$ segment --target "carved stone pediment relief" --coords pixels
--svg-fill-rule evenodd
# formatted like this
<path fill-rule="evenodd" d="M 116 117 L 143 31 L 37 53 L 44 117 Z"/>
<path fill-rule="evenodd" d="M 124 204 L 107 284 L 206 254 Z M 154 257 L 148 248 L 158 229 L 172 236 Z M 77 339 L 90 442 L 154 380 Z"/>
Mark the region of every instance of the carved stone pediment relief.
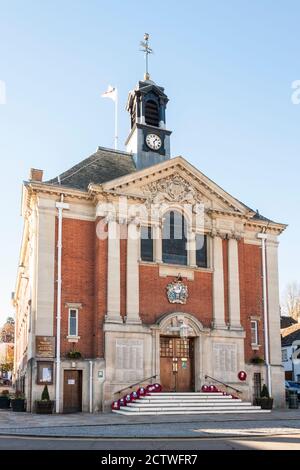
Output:
<path fill-rule="evenodd" d="M 148 203 L 154 204 L 163 203 L 187 203 L 192 204 L 201 203 L 205 203 L 203 196 L 187 181 L 183 177 L 178 174 L 173 174 L 173 175 L 150 183 L 143 188 L 143 193 L 147 198 Z"/>

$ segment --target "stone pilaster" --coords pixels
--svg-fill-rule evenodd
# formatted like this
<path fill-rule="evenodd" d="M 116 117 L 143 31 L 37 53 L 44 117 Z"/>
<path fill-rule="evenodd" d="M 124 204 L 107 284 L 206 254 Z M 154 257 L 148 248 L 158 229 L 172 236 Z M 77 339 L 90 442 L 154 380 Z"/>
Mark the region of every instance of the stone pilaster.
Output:
<path fill-rule="evenodd" d="M 213 234 L 213 319 L 214 327 L 223 329 L 227 328 L 225 322 L 225 314 L 224 291 L 224 284 L 223 261 L 223 252 L 222 239 L 220 236 Z"/>
<path fill-rule="evenodd" d="M 154 247 L 154 261 L 157 263 L 162 263 L 162 231 L 161 226 L 158 222 L 157 224 L 153 225 Z"/>
<path fill-rule="evenodd" d="M 190 230 L 188 237 L 187 245 L 188 261 L 188 265 L 191 267 L 196 267 L 196 236 L 195 232 L 191 231 Z"/>
<path fill-rule="evenodd" d="M 240 316 L 240 294 L 239 271 L 238 244 L 237 238 L 233 236 L 228 239 L 228 279 L 229 287 L 228 291 L 229 299 L 229 311 L 230 329 L 241 329 Z"/>
<path fill-rule="evenodd" d="M 107 285 L 107 309 L 106 322 L 122 323 L 122 319 L 120 313 L 120 226 L 116 219 L 111 215 L 108 219 L 108 262 Z"/>
<path fill-rule="evenodd" d="M 127 280 L 126 284 L 127 288 L 126 303 L 127 301 L 126 309 L 126 323 L 142 323 L 139 314 L 139 255 L 140 233 L 140 227 L 137 223 L 133 222 L 129 222 L 128 226 L 127 245 Z"/>

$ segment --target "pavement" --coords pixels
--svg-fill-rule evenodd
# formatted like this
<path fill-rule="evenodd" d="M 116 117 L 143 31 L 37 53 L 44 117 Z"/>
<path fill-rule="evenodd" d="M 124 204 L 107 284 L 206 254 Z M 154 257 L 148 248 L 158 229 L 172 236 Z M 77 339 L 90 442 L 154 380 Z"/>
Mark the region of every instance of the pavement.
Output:
<path fill-rule="evenodd" d="M 91 414 L 83 413 L 64 415 L 41 415 L 0 410 L 0 436 L 34 437 L 38 438 L 105 439 L 109 440 L 118 439 L 173 439 L 256 438 L 264 438 L 272 436 L 294 436 L 293 445 L 300 449 L 300 410 L 274 410 L 268 414 L 247 414 L 208 415 L 138 416 L 124 416 L 111 413 Z"/>

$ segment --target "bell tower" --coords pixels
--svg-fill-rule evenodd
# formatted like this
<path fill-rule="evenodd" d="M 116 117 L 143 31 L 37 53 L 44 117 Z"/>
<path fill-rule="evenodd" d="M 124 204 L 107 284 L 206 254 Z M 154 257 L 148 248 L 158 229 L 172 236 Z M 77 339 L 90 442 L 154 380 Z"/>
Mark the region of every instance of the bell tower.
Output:
<path fill-rule="evenodd" d="M 143 81 L 139 81 L 135 89 L 129 93 L 126 108 L 130 115 L 131 121 L 131 131 L 125 143 L 127 152 L 133 152 L 137 170 L 154 165 L 170 158 L 170 139 L 171 131 L 166 129 L 166 108 L 168 101 L 168 97 L 164 92 L 164 88 L 157 85 L 151 80 L 148 70 L 148 56 L 152 51 L 148 45 L 149 35 L 146 33 L 144 37 L 145 41 L 141 43 L 146 56 L 146 72 Z"/>

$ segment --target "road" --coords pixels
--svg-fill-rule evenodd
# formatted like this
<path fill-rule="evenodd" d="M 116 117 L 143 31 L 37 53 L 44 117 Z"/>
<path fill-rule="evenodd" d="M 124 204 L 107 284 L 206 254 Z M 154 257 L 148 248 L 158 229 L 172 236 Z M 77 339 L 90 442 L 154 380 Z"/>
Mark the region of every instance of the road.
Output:
<path fill-rule="evenodd" d="M 5 450 L 106 450 L 153 450 L 157 451 L 170 450 L 275 450 L 300 450 L 300 434 L 291 434 L 291 435 L 245 438 L 220 438 L 154 439 L 102 439 L 88 438 L 82 439 L 50 438 L 0 437 L 0 451 Z"/>

